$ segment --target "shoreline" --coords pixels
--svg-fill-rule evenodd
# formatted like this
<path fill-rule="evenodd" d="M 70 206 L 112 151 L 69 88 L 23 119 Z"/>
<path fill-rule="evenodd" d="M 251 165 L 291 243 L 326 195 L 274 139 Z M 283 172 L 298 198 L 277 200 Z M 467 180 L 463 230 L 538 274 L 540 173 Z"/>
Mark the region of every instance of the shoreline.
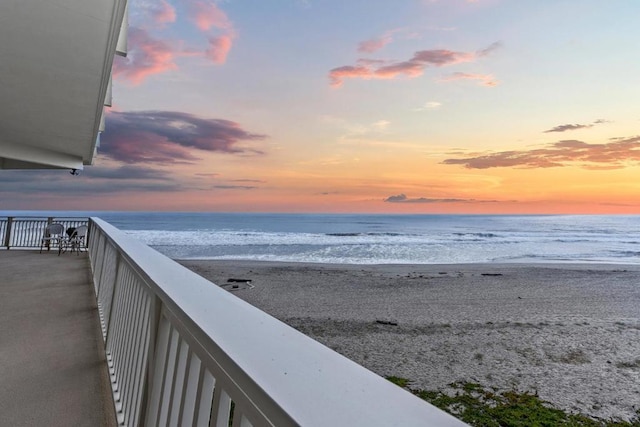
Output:
<path fill-rule="evenodd" d="M 498 262 L 494 261 L 461 263 L 367 263 L 341 263 L 298 261 L 264 260 L 241 259 L 198 258 L 174 258 L 177 263 L 194 263 L 229 264 L 240 266 L 289 266 L 339 268 L 384 268 L 388 267 L 404 269 L 408 268 L 423 269 L 431 269 L 451 267 L 456 268 L 463 268 L 468 267 L 481 269 L 494 266 L 500 268 L 518 267 L 561 268 L 571 267 L 579 270 L 591 268 L 598 269 L 605 269 L 611 267 L 620 267 L 640 272 L 640 263 L 616 262 L 597 262 L 587 261 L 583 262 L 571 261 L 561 261 L 551 262 L 547 261 L 533 262 Z"/>
<path fill-rule="evenodd" d="M 180 260 L 182 264 L 248 302 L 382 376 L 396 376 L 411 379 L 411 387 L 446 391 L 452 382 L 474 382 L 500 390 L 514 389 L 538 393 L 541 398 L 562 409 L 600 418 L 631 419 L 640 405 L 640 264 L 547 263 L 543 264 L 405 264 L 349 265 L 260 261 Z M 251 280 L 250 286 L 236 281 L 237 289 L 227 285 L 229 278 Z"/>

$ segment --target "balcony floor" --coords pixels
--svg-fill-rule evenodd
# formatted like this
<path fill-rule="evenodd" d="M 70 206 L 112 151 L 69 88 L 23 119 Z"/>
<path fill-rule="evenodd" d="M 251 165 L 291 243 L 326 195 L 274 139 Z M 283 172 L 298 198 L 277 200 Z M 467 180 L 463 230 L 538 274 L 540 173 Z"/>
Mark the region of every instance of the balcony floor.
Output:
<path fill-rule="evenodd" d="M 0 426 L 32 426 L 36 425 L 61 426 L 116 426 L 115 418 L 98 317 L 87 254 L 64 254 L 58 256 L 56 251 L 45 252 L 16 250 L 0 250 L 0 382 Z"/>

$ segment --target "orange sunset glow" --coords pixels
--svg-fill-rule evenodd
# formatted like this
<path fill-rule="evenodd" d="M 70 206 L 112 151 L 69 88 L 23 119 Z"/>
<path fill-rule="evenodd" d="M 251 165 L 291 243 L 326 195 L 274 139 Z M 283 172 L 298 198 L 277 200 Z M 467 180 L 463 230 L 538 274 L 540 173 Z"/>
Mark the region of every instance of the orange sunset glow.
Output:
<path fill-rule="evenodd" d="M 638 213 L 640 209 L 640 117 L 633 102 L 640 94 L 636 39 L 639 4 L 628 2 L 616 5 L 598 1 L 517 2 L 502 0 L 434 0 L 351 2 L 290 1 L 256 5 L 237 1 L 162 0 L 154 3 L 132 0 L 128 56 L 114 61 L 114 104 L 108 115 L 96 161 L 76 178 L 65 171 L 13 172 L 3 175 L 1 209 L 67 209 L 253 212 L 492 213 Z M 20 181 L 20 188 L 8 184 Z"/>

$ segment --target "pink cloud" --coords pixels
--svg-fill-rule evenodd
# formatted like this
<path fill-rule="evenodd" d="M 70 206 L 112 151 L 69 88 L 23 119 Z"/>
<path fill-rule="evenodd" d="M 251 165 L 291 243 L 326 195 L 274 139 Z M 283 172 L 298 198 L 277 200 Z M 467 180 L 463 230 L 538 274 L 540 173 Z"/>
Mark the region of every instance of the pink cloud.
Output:
<path fill-rule="evenodd" d="M 176 20 L 176 12 L 174 7 L 165 0 L 161 0 L 159 5 L 154 5 L 150 12 L 151 17 L 156 24 L 162 25 L 175 22 Z"/>
<path fill-rule="evenodd" d="M 626 163 L 640 164 L 640 137 L 637 136 L 602 144 L 590 144 L 576 140 L 565 140 L 550 144 L 543 148 L 529 150 L 497 152 L 480 156 L 446 159 L 442 163 L 462 165 L 470 169 L 484 169 L 501 167 L 543 168 L 569 166 L 579 166 L 586 169 L 599 170 L 619 169 L 624 167 Z"/>
<path fill-rule="evenodd" d="M 365 79 L 372 78 L 372 71 L 370 67 L 363 65 L 357 66 L 344 66 L 335 68 L 331 71 L 329 76 L 331 82 L 331 86 L 336 87 L 340 87 L 343 83 L 343 79 L 348 78 L 361 78 Z"/>
<path fill-rule="evenodd" d="M 358 65 L 360 65 L 370 67 L 380 67 L 390 63 L 390 61 L 383 60 L 377 59 L 371 59 L 361 58 L 357 60 Z"/>
<path fill-rule="evenodd" d="M 358 44 L 357 51 L 360 53 L 373 53 L 383 48 L 398 38 L 405 39 L 413 39 L 419 36 L 419 34 L 406 28 L 396 28 L 384 32 L 381 36 L 362 41 Z"/>
<path fill-rule="evenodd" d="M 379 50 L 391 42 L 392 40 L 391 36 L 387 35 L 380 38 L 376 38 L 364 41 L 359 43 L 357 51 L 363 53 L 372 53 Z"/>
<path fill-rule="evenodd" d="M 486 56 L 499 47 L 500 43 L 494 43 L 485 49 L 475 52 L 460 52 L 443 49 L 417 51 L 409 60 L 404 61 L 390 62 L 378 60 L 358 60 L 358 66 L 343 66 L 332 69 L 329 73 L 330 85 L 334 87 L 341 87 L 345 78 L 382 79 L 391 79 L 402 75 L 412 78 L 422 75 L 425 69 L 430 66 L 439 67 L 474 61 L 481 57 Z M 480 75 L 456 73 L 451 79 L 473 78 L 479 79 Z M 488 79 L 484 75 L 484 85 L 491 86 L 496 83 Z"/>
<path fill-rule="evenodd" d="M 208 1 L 196 1 L 191 3 L 189 9 L 190 17 L 195 23 L 198 28 L 203 31 L 208 31 L 212 28 L 216 28 L 228 30 L 233 30 L 233 26 L 224 12 L 218 8 L 215 3 Z"/>
<path fill-rule="evenodd" d="M 232 38 L 229 34 L 220 36 L 209 38 L 209 49 L 205 52 L 205 56 L 217 64 L 221 64 L 225 63 L 228 54 L 232 46 Z"/>
<path fill-rule="evenodd" d="M 329 76 L 331 86 L 336 87 L 340 87 L 343 83 L 344 79 L 349 78 L 372 79 L 392 79 L 400 75 L 405 75 L 409 77 L 415 77 L 421 75 L 426 65 L 413 61 L 402 62 L 386 65 L 382 65 L 375 68 L 375 62 L 364 60 L 359 60 L 357 66 L 345 66 L 336 68 L 331 71 Z"/>
<path fill-rule="evenodd" d="M 454 81 L 459 80 L 475 80 L 479 81 L 479 84 L 484 86 L 491 87 L 497 86 L 498 82 L 494 78 L 492 75 L 484 74 L 475 74 L 459 72 L 455 72 L 441 79 L 441 81 L 446 82 Z"/>
<path fill-rule="evenodd" d="M 174 61 L 177 54 L 168 44 L 160 40 L 153 39 L 146 30 L 134 27 L 130 27 L 128 35 L 129 49 L 128 55 L 126 59 L 120 57 L 113 63 L 113 76 L 116 78 L 123 78 L 135 85 L 140 84 L 149 76 L 172 70 L 178 68 Z"/>
<path fill-rule="evenodd" d="M 440 66 L 451 65 L 464 62 L 469 62 L 473 61 L 477 58 L 477 54 L 469 52 L 459 52 L 443 49 L 438 49 L 436 50 L 428 50 L 416 52 L 413 58 L 414 61 L 418 61 L 435 66 Z"/>
<path fill-rule="evenodd" d="M 209 45 L 207 50 L 203 53 L 205 58 L 209 59 L 216 64 L 224 64 L 231 49 L 236 33 L 233 24 L 226 15 L 214 2 L 205 0 L 199 0 L 190 2 L 188 9 L 189 13 L 189 17 L 195 24 L 197 28 L 206 33 Z"/>
<path fill-rule="evenodd" d="M 422 74 L 426 65 L 418 61 L 411 60 L 409 61 L 401 62 L 383 66 L 378 68 L 374 73 L 377 78 L 385 78 L 390 79 L 400 75 L 405 75 L 409 77 L 416 77 Z"/>

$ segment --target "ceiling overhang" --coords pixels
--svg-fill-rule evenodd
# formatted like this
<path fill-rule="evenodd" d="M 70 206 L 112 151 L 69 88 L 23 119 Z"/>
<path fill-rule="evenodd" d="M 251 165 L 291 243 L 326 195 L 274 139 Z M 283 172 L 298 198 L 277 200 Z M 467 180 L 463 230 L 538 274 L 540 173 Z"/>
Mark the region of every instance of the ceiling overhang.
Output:
<path fill-rule="evenodd" d="M 127 0 L 1 0 L 0 5 L 0 127 L 0 169 L 42 169 L 55 168 L 80 169 L 92 163 L 99 141 L 99 134 L 103 121 L 104 105 L 111 105 L 111 68 L 115 54 L 126 55 Z"/>

